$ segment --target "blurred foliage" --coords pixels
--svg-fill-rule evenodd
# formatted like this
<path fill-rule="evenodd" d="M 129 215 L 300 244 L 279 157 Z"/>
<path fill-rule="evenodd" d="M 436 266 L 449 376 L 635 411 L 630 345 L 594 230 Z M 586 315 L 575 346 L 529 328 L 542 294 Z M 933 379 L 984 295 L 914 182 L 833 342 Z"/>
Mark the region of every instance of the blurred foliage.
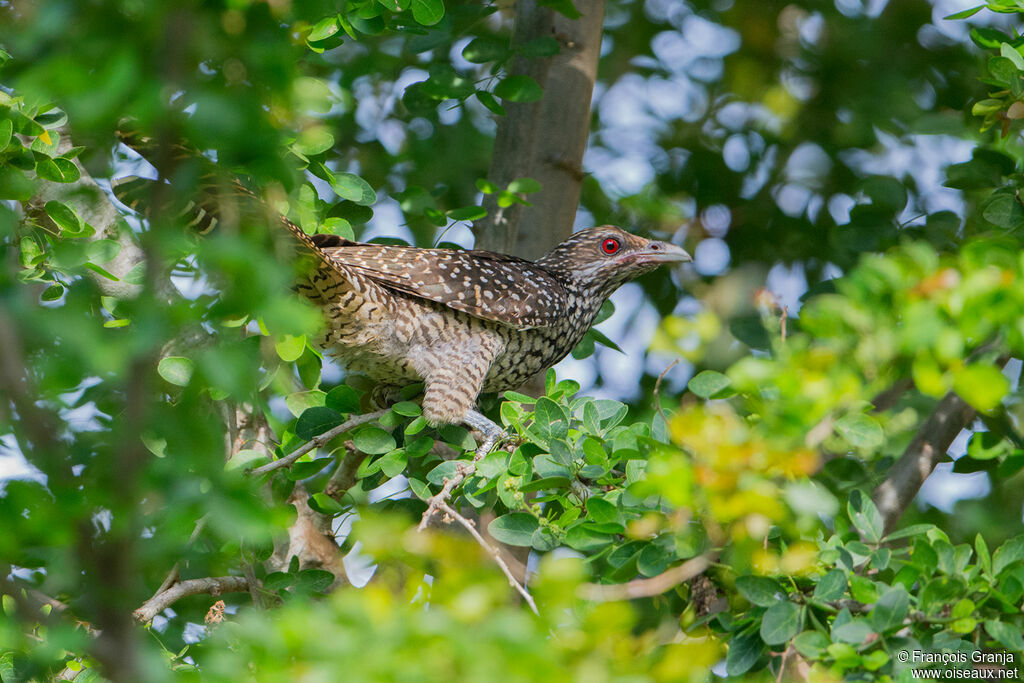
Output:
<path fill-rule="evenodd" d="M 456 505 L 528 565 L 539 617 L 522 608 L 488 553 L 463 534 L 415 529 L 427 505 L 476 444 L 462 427 L 428 428 L 412 388 L 389 411 L 265 477 L 244 473 L 292 451 L 363 409 L 365 387 L 324 361 L 315 346 L 317 315 L 291 294 L 291 255 L 254 216 L 232 219 L 198 240 L 169 212 L 146 221 L 110 203 L 106 179 L 151 170 L 114 135 L 125 116 L 161 144 L 186 140 L 196 160 L 153 159 L 171 183 L 148 189 L 164 206 L 187 205 L 211 163 L 242 178 L 308 231 L 435 244 L 455 224 L 482 217 L 481 192 L 508 206 L 541 189 L 529 178 L 499 188 L 485 178 L 494 127 L 506 103 L 537 100 L 539 84 L 507 72 L 512 56 L 547 58 L 563 49 L 549 36 L 510 48 L 511 17 L 499 5 L 431 0 L 320 2 L 0 2 L 0 432 L 3 462 L 25 461 L 24 474 L 0 483 L 0 679 L 265 680 L 528 680 L 708 680 L 711 671 L 754 680 L 912 680 L 899 651 L 958 654 L 965 674 L 980 654 L 1024 651 L 1024 538 L 1021 527 L 1024 445 L 1018 361 L 1024 354 L 1020 119 L 1024 119 L 1024 62 L 1015 1 L 1000 0 L 942 19 L 925 0 L 882 3 L 609 1 L 580 220 L 672 235 L 695 249 L 696 269 L 643 278 L 645 302 L 615 314 L 633 324 L 645 308 L 661 315 L 650 358 L 683 357 L 688 381 L 644 375 L 637 405 L 586 395 L 577 382 L 548 374 L 543 396 L 483 397 L 481 407 L 510 430 L 509 446 L 482 459 L 456 492 Z M 892 533 L 870 497 L 945 393 L 952 390 L 978 412 L 952 471 L 986 478 L 989 491 L 952 509 L 912 506 Z M 375 565 L 366 587 L 349 586 L 337 563 L 304 564 L 281 548 L 306 507 L 338 538 L 354 580 L 361 560 Z M 131 616 L 174 567 L 182 579 L 250 575 L 261 583 L 252 593 L 186 596 L 142 628 Z M 642 588 L 694 558 L 709 560 L 707 584 L 674 582 L 629 601 L 598 598 L 619 583 Z M 766 275 L 786 266 L 804 294 L 789 311 L 764 287 Z M 335 489 L 340 462 L 353 449 L 364 456 L 349 488 Z M 614 342 L 593 329 L 573 354 L 581 359 Z M 571 18 L 571 2 L 544 3 Z M 596 386 L 616 369 L 601 361 Z"/>

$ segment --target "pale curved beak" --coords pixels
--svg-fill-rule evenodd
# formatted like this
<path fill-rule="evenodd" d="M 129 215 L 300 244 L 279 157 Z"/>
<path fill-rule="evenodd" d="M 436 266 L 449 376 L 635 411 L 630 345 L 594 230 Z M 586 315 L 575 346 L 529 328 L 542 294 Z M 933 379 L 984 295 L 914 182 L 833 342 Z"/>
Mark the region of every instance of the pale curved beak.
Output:
<path fill-rule="evenodd" d="M 667 242 L 659 241 L 651 241 L 643 250 L 635 253 L 637 261 L 645 263 L 667 263 L 688 262 L 692 261 L 691 255 L 679 246 Z"/>

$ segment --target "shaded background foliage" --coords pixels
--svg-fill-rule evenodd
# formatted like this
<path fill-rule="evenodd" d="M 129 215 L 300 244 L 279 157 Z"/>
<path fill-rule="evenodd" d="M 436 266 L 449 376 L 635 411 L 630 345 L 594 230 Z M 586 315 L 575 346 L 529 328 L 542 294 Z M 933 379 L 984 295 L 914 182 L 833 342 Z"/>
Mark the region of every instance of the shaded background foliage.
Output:
<path fill-rule="evenodd" d="M 649 275 L 614 296 L 619 312 L 600 327 L 628 353 L 586 345 L 557 371 L 582 383 L 548 381 L 543 399 L 484 400 L 524 443 L 487 459 L 463 491 L 464 507 L 490 516 L 493 539 L 532 552 L 528 585 L 541 607 L 538 619 L 512 603 L 507 583 L 473 543 L 445 534 L 414 531 L 423 503 L 455 465 L 430 452 L 434 440 L 465 447 L 465 433 L 425 431 L 411 402 L 351 436 L 366 458 L 339 500 L 327 494 L 331 467 L 348 452 L 337 442 L 262 483 L 242 475 L 243 468 L 289 451 L 360 407 L 340 372 L 308 346 L 316 316 L 289 294 L 291 252 L 247 217 L 194 241 L 169 214 L 142 220 L 126 210 L 100 220 L 105 198 L 76 180 L 84 169 L 106 190 L 109 177 L 160 170 L 172 183 L 156 192 L 174 203 L 195 195 L 202 165 L 165 156 L 143 161 L 114 137 L 124 117 L 165 145 L 182 140 L 252 184 L 309 231 L 469 246 L 484 194 L 512 204 L 544 191 L 527 179 L 508 189 L 487 182 L 491 142 L 505 105 L 537 98 L 538 87 L 507 72 L 516 53 L 542 60 L 558 50 L 557 35 L 511 47 L 511 11 L 475 2 L 19 2 L 0 0 L 0 187 L 4 269 L 0 275 L 5 481 L 0 503 L 7 533 L 0 537 L 5 618 L 0 627 L 0 676 L 14 680 L 69 671 L 126 680 L 194 675 L 234 680 L 247 666 L 261 680 L 349 671 L 354 678 L 542 678 L 548 661 L 579 678 L 703 679 L 709 672 L 774 677 L 783 665 L 836 677 L 909 677 L 892 655 L 897 648 L 1021 650 L 1022 569 L 1018 361 L 1021 354 L 1019 136 L 1022 61 L 1008 1 L 960 22 L 941 18 L 964 7 L 940 2 L 608 2 L 577 227 L 607 223 L 674 239 L 696 254 L 693 268 Z M 954 467 L 945 464 L 890 538 L 896 515 L 868 500 L 951 390 L 962 398 Z M 229 595 L 224 625 L 209 595 L 191 596 L 155 618 L 148 639 L 130 617 L 177 562 L 181 578 L 244 576 L 252 595 Z M 693 558 L 715 559 L 710 602 L 683 585 L 634 602 L 606 601 L 597 586 L 655 577 Z M 304 521 L 316 520 L 341 541 L 313 564 L 292 559 L 279 540 Z M 355 582 L 376 566 L 368 587 L 328 589 L 357 538 L 361 549 L 344 561 Z M 656 377 L 677 357 L 684 358 L 653 396 Z"/>

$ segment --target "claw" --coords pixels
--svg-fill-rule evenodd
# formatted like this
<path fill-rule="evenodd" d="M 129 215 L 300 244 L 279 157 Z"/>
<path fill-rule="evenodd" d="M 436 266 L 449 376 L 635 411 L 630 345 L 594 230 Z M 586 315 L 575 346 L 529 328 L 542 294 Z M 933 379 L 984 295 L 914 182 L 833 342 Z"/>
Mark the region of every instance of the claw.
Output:
<path fill-rule="evenodd" d="M 483 435 L 483 440 L 476 450 L 474 458 L 474 461 L 480 460 L 489 453 L 499 442 L 505 438 L 505 430 L 495 423 L 480 413 L 474 410 L 468 410 L 463 419 L 463 423 L 470 428 L 479 432 Z"/>

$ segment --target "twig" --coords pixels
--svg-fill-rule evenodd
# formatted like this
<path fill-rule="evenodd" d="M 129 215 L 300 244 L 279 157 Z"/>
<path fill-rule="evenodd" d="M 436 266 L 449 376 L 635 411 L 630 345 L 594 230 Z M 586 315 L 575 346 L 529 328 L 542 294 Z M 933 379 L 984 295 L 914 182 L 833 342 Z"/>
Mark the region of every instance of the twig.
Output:
<path fill-rule="evenodd" d="M 661 372 L 656 380 L 653 392 L 654 401 L 654 405 L 658 413 L 666 423 L 668 420 L 662 408 L 660 398 L 660 387 L 664 378 L 671 369 L 679 363 L 679 358 L 671 362 L 662 372 Z"/>
<path fill-rule="evenodd" d="M 510 583 L 529 605 L 534 614 L 539 615 L 534 599 L 524 586 L 518 582 L 497 548 L 488 543 L 479 532 L 473 523 L 458 513 L 444 500 L 437 504 L 437 510 L 452 518 L 465 528 L 482 547 L 491 555 Z"/>
<path fill-rule="evenodd" d="M 787 332 L 788 310 L 788 306 L 782 306 L 780 317 L 780 333 L 781 341 L 784 342 L 787 340 Z"/>
<path fill-rule="evenodd" d="M 154 596 L 159 594 L 178 582 L 180 575 L 180 570 L 181 560 L 177 560 L 159 588 L 155 591 Z M 205 525 L 208 514 L 202 516 L 196 523 L 194 529 L 184 547 L 184 549 L 188 549 L 195 542 Z"/>
<path fill-rule="evenodd" d="M 356 483 L 358 469 L 368 456 L 357 449 L 351 441 L 346 441 L 345 446 L 346 452 L 337 468 L 328 481 L 324 489 L 324 493 L 336 501 L 341 502 L 345 495 Z"/>
<path fill-rule="evenodd" d="M 577 588 L 577 595 L 582 599 L 598 602 L 620 601 L 657 596 L 680 584 L 690 580 L 704 572 L 713 562 L 718 553 L 706 553 L 689 560 L 654 577 L 643 579 L 637 579 L 621 584 L 606 584 L 584 583 Z"/>
<path fill-rule="evenodd" d="M 249 582 L 246 578 L 237 576 L 224 576 L 220 577 L 209 577 L 182 581 L 149 599 L 132 614 L 140 623 L 148 623 L 158 614 L 178 600 L 192 595 L 207 594 L 214 596 L 231 592 L 247 592 L 249 588 Z"/>
<path fill-rule="evenodd" d="M 890 532 L 918 492 L 922 484 L 942 459 L 959 432 L 973 420 L 976 414 L 975 410 L 956 394 L 950 391 L 937 405 L 933 412 L 921 426 L 914 438 L 890 470 L 885 481 L 876 488 L 872 495 L 872 499 L 883 517 L 885 533 Z"/>
<path fill-rule="evenodd" d="M 426 529 L 432 517 L 443 508 L 447 507 L 447 502 L 450 497 L 452 491 L 465 480 L 465 478 L 475 472 L 476 457 L 472 463 L 460 462 L 457 467 L 455 475 L 450 479 L 445 477 L 442 489 L 438 494 L 428 499 L 428 508 L 423 514 L 418 530 L 422 531 Z"/>
<path fill-rule="evenodd" d="M 322 447 L 335 437 L 355 427 L 377 419 L 386 413 L 387 408 L 366 414 L 353 416 L 343 423 L 315 437 L 288 455 L 282 458 L 262 466 L 252 469 L 247 473 L 253 476 L 260 476 L 291 465 L 301 457 L 318 447 Z"/>

